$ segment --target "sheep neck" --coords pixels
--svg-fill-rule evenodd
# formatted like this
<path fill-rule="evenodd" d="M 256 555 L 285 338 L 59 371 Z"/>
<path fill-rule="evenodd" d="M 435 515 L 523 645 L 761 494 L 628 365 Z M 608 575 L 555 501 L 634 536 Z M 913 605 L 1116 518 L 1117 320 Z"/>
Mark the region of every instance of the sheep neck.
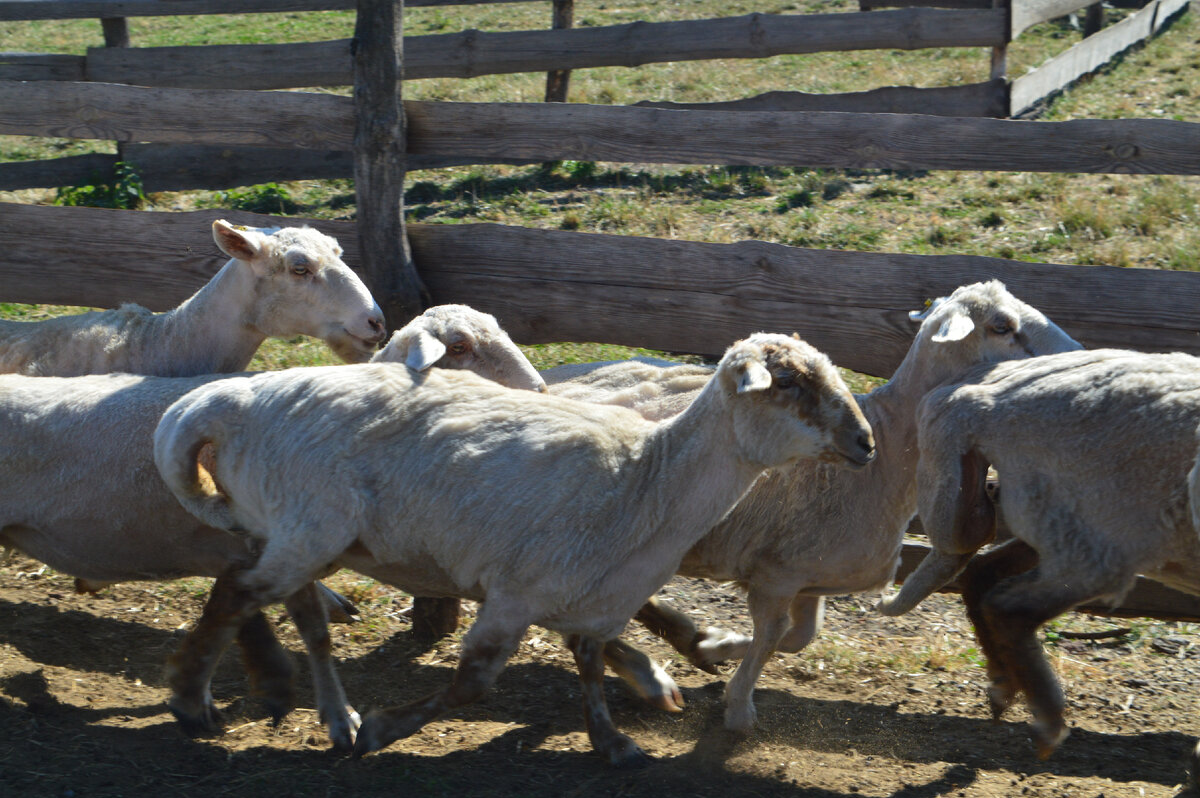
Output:
<path fill-rule="evenodd" d="M 149 343 L 142 352 L 147 362 L 139 371 L 165 376 L 186 376 L 195 374 L 236 372 L 244 369 L 266 337 L 247 320 L 256 292 L 254 275 L 248 265 L 232 258 L 206 285 L 174 309 L 154 316 L 148 322 L 144 340 Z"/>
<path fill-rule="evenodd" d="M 619 547 L 628 557 L 613 564 L 612 571 L 620 571 L 622 584 L 645 584 L 647 596 L 669 579 L 687 550 L 724 517 L 760 475 L 762 466 L 749 463 L 736 455 L 737 447 L 730 410 L 718 377 L 714 376 L 684 412 L 659 424 L 647 440 L 639 460 L 635 517 L 624 525 L 624 531 L 638 530 L 642 538 Z"/>

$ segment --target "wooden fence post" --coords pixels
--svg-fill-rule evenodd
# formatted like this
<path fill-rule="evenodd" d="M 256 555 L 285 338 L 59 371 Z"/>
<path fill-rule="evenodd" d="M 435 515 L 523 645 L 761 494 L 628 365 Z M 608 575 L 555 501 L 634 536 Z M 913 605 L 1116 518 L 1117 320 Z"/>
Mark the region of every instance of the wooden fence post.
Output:
<path fill-rule="evenodd" d="M 106 48 L 129 48 L 130 40 L 127 17 L 100 18 Z M 116 145 L 118 162 L 126 160 L 125 143 L 117 141 Z M 115 168 L 112 177 L 116 181 Z"/>
<path fill-rule="evenodd" d="M 405 123 L 402 99 L 403 0 L 358 0 L 355 34 L 353 44 L 355 117 L 354 168 L 361 267 L 369 287 L 384 311 L 389 329 L 397 328 L 422 311 L 427 293 L 416 271 L 404 227 Z"/>
<path fill-rule="evenodd" d="M 551 70 L 547 75 L 545 98 L 545 102 L 567 102 L 570 73 L 570 70 Z M 573 25 L 573 0 L 553 0 L 553 8 L 552 29 L 570 29 Z"/>

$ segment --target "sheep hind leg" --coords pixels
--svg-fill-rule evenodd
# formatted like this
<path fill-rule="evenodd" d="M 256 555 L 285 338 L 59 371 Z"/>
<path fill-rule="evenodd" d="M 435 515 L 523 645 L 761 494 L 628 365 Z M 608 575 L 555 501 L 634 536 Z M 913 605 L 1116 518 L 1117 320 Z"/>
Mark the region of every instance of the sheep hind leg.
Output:
<path fill-rule="evenodd" d="M 1018 690 L 1023 691 L 1034 718 L 1033 735 L 1040 760 L 1048 758 L 1068 734 L 1064 718 L 1065 701 L 1061 687 L 1036 635 L 1037 629 L 1045 622 L 1065 612 L 1080 603 L 1106 593 L 1105 589 L 1095 590 L 1083 584 L 1064 585 L 1060 580 L 1041 582 L 1040 567 L 1004 580 L 982 598 L 981 608 L 999 657 L 1008 667 Z"/>
<path fill-rule="evenodd" d="M 165 677 L 173 692 L 167 705 L 189 735 L 218 734 L 222 727 L 220 715 L 213 702 L 210 690 L 211 679 L 220 658 L 241 628 L 259 613 L 260 604 L 248 601 L 245 593 L 237 588 L 232 579 L 223 577 L 216 579 L 198 624 L 185 638 L 178 650 L 168 658 Z"/>
<path fill-rule="evenodd" d="M 251 685 L 251 693 L 259 697 L 264 701 L 271 716 L 273 725 L 278 725 L 295 706 L 294 667 L 290 657 L 280 644 L 264 614 L 258 611 L 238 629 L 236 638 L 242 661 Z"/>
<path fill-rule="evenodd" d="M 792 600 L 789 610 L 791 625 L 778 643 L 777 650 L 789 653 L 796 653 L 809 645 L 819 632 L 823 625 L 824 615 L 824 597 L 796 595 Z"/>
<path fill-rule="evenodd" d="M 566 641 L 574 656 L 579 672 L 587 731 L 594 750 L 606 757 L 612 765 L 624 768 L 644 767 L 650 761 L 632 739 L 621 733 L 614 727 L 604 696 L 603 680 L 605 665 L 603 654 L 604 645 L 593 638 L 570 634 Z"/>
<path fill-rule="evenodd" d="M 749 733 L 756 722 L 756 712 L 753 702 L 753 692 L 755 684 L 766 662 L 775 650 L 787 627 L 788 621 L 788 609 L 792 595 L 773 595 L 757 593 L 752 589 L 747 599 L 754 626 L 754 634 L 745 656 L 727 685 L 725 692 L 725 725 L 728 730 L 740 733 Z"/>
<path fill-rule="evenodd" d="M 1033 569 L 1037 564 L 1037 552 L 1021 540 L 1015 539 L 973 558 L 962 574 L 963 591 L 962 596 L 967 614 L 974 627 L 976 638 L 985 657 L 989 683 L 987 694 L 993 719 L 998 721 L 1003 714 L 1016 700 L 1018 689 L 1013 673 L 995 639 L 995 634 L 982 610 L 983 597 L 1001 581 Z"/>
<path fill-rule="evenodd" d="M 637 693 L 640 698 L 656 708 L 669 712 L 678 713 L 683 711 L 684 701 L 682 693 L 674 681 L 661 666 L 639 649 L 619 638 L 607 642 L 603 648 L 603 659 L 610 668 Z"/>
<path fill-rule="evenodd" d="M 458 664 L 451 683 L 448 687 L 425 698 L 400 706 L 372 711 L 363 719 L 352 752 L 356 758 L 381 749 L 400 739 L 410 736 L 447 711 L 479 699 L 494 682 L 510 657 L 516 650 L 530 622 L 506 617 L 500 599 L 490 598 L 483 604 L 475 622 L 464 638 Z"/>
<path fill-rule="evenodd" d="M 325 596 L 319 583 L 311 583 L 287 598 L 285 605 L 304 641 L 310 662 L 320 720 L 326 725 L 334 750 L 346 753 L 351 752 L 360 722 L 359 715 L 348 702 L 332 661 L 332 646 L 328 628 L 329 618 Z"/>
<path fill-rule="evenodd" d="M 635 618 L 654 634 L 660 637 L 684 656 L 698 669 L 718 676 L 717 664 L 730 659 L 740 659 L 749 647 L 750 637 L 712 627 L 700 632 L 689 616 L 653 597 L 636 613 Z"/>

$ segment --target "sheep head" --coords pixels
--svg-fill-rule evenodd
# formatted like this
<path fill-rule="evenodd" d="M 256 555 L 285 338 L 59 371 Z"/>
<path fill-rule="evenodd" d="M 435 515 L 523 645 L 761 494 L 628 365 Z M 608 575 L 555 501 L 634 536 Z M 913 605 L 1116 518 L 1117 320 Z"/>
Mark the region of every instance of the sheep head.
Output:
<path fill-rule="evenodd" d="M 400 362 L 417 371 L 424 371 L 432 367 L 468 370 L 510 388 L 546 392 L 545 381 L 492 315 L 477 311 L 467 305 L 442 305 L 430 308 L 393 334 L 387 345 L 372 358 L 376 362 Z"/>
<path fill-rule="evenodd" d="M 255 328 L 266 336 L 310 335 L 324 340 L 343 361 L 358 362 L 366 361 L 385 334 L 383 314 L 364 283 L 341 259 L 342 250 L 336 240 L 311 228 L 260 229 L 233 225 L 224 220 L 215 220 L 212 227 L 215 243 L 226 255 L 244 264 L 253 286 L 247 292 L 254 297 L 252 307 L 241 322 Z"/>
<path fill-rule="evenodd" d="M 873 432 L 848 388 L 829 358 L 796 336 L 758 333 L 731 346 L 722 360 L 717 375 L 734 404 L 734 433 L 747 460 L 769 467 L 800 458 L 812 458 L 861 468 L 875 458 Z"/>

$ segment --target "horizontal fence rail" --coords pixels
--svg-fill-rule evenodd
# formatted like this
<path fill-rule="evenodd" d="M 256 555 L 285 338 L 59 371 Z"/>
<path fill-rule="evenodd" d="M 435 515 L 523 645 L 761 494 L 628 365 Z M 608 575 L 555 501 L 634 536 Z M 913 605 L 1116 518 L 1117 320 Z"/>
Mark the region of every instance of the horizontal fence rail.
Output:
<path fill-rule="evenodd" d="M 414 257 L 435 303 L 462 302 L 493 313 L 520 343 L 573 340 L 631 343 L 677 351 L 718 353 L 735 339 L 759 329 L 797 331 L 843 366 L 883 376 L 891 374 L 908 348 L 915 329 L 906 312 L 964 282 L 1000 277 L 1015 294 L 1039 307 L 1087 345 L 1180 350 L 1200 354 L 1200 334 L 1194 328 L 1194 309 L 1200 301 L 1200 275 L 1191 273 L 1025 263 L 966 256 L 912 256 L 808 250 L 765 243 L 714 244 L 478 225 L 410 225 Z M 307 223 L 340 240 L 353 267 L 360 259 L 354 222 L 273 217 L 234 211 L 160 213 L 0 204 L 0 300 L 112 306 L 132 300 L 160 310 L 178 303 L 214 275 L 226 259 L 211 242 L 211 222 L 217 218 L 258 226 Z M 1100 605 L 1081 608 L 1098 614 L 1200 620 L 1200 599 L 1142 579 L 1117 608 Z M 906 543 L 899 577 L 906 576 L 929 549 Z"/>
<path fill-rule="evenodd" d="M 891 114 L 685 111 L 582 104 L 406 102 L 409 153 L 419 156 L 480 159 L 484 162 L 575 160 L 647 163 L 688 163 L 808 167 L 1163 174 L 1200 174 L 1200 123 L 1153 119 L 1042 122 Z M 73 137 L 148 142 L 286 147 L 316 150 L 350 150 L 353 143 L 353 100 L 325 94 L 158 89 L 101 84 L 0 82 L 0 134 Z"/>
<path fill-rule="evenodd" d="M 890 376 L 908 349 L 913 329 L 906 313 L 961 284 L 995 278 L 1046 313 L 1087 346 L 1200 353 L 1194 308 L 1200 307 L 1200 274 L 1146 269 L 1038 264 L 966 255 L 935 256 L 814 250 L 753 241 L 721 244 L 531 229 L 488 224 L 454 225 L 411 225 L 408 230 L 416 263 L 436 303 L 463 302 L 493 313 L 521 342 L 590 341 L 643 346 L 672 351 L 718 354 L 732 341 L 758 329 L 798 331 L 840 364 L 867 374 Z M 209 226 L 214 217 L 253 224 L 277 224 L 279 219 L 230 211 L 163 213 L 0 204 L 0 300 L 112 306 L 130 300 L 158 310 L 173 306 L 194 291 L 224 261 L 211 244 Z M 355 224 L 291 218 L 288 223 L 308 223 L 340 239 L 353 266 L 358 256 Z M 184 270 L 178 263 L 208 257 L 203 266 Z M 137 245 L 140 258 L 128 259 L 129 246 Z"/>
<path fill-rule="evenodd" d="M 1011 86 L 1011 115 L 1016 116 L 1034 107 L 1038 102 L 1070 85 L 1081 77 L 1095 71 L 1121 53 L 1160 31 L 1175 16 L 1188 7 L 1189 0 L 1152 0 L 1145 7 L 1115 24 L 1088 37 L 1029 73 L 1015 79 Z"/>
<path fill-rule="evenodd" d="M 0 20 L 38 20 L 84 18 L 106 18 L 148 16 L 167 16 L 248 13 L 267 13 L 333 10 L 352 10 L 356 8 L 356 0 L 0 0 Z M 424 7 L 493 4 L 531 1 L 527 0 L 405 0 L 405 7 Z"/>
<path fill-rule="evenodd" d="M 727 58 L 762 58 L 779 55 L 869 49 L 914 49 L 934 47 L 998 46 L 1006 42 L 1006 18 L 1003 9 L 955 10 L 914 8 L 866 14 L 771 15 L 755 14 L 714 19 L 632 23 L 612 26 L 506 32 L 471 31 L 404 38 L 404 70 L 406 80 L 621 66 Z M 352 84 L 351 39 L 333 41 L 285 44 L 177 46 L 152 48 L 120 47 L 92 48 L 76 62 L 56 61 L 39 62 L 18 54 L 0 55 L 0 79 L 60 79 L 53 76 L 82 65 L 85 80 L 159 87 L 269 89 Z"/>

